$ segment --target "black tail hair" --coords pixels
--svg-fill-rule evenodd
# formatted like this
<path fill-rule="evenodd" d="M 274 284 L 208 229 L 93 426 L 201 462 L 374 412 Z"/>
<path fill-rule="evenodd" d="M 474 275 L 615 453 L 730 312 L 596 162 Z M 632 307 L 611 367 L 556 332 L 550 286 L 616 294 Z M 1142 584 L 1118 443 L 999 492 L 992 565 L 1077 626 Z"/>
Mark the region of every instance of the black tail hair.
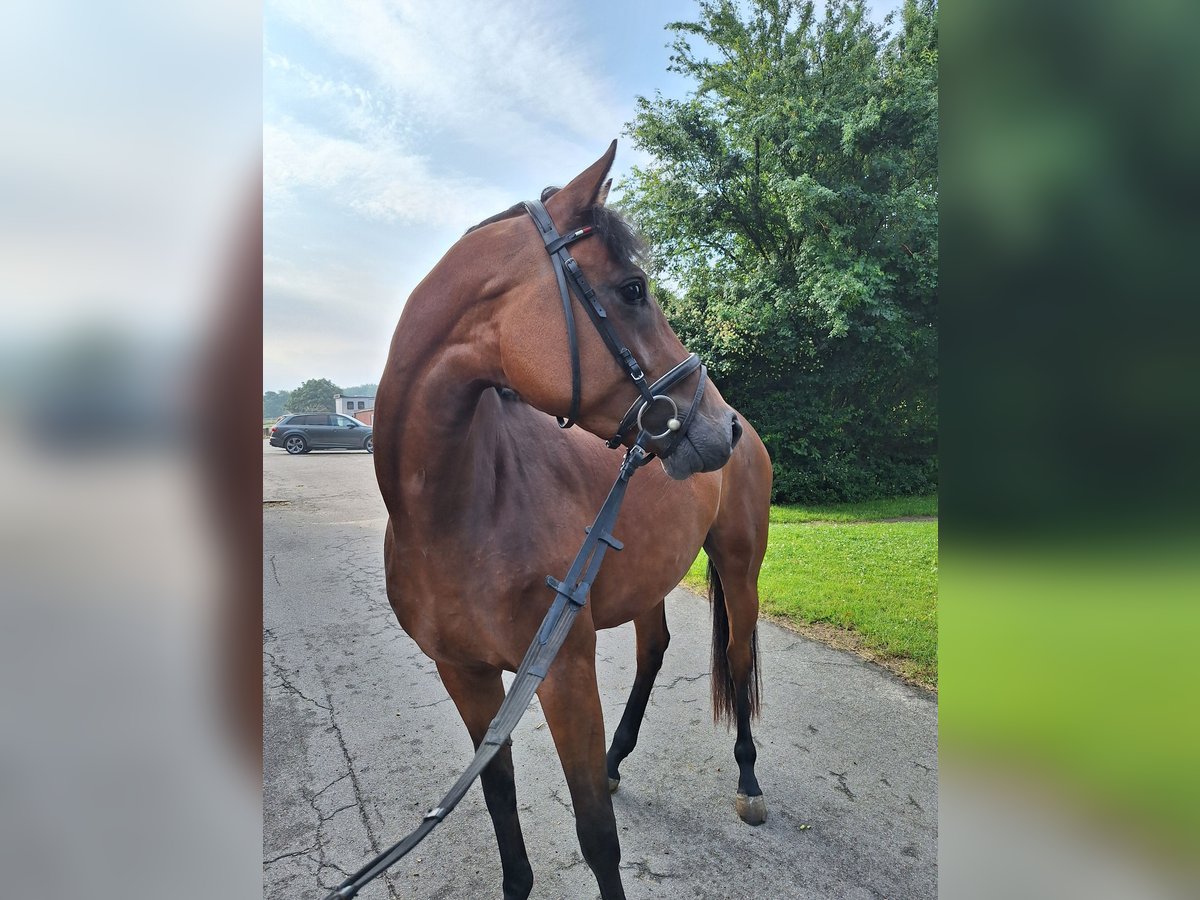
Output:
<path fill-rule="evenodd" d="M 728 658 L 729 622 L 724 592 L 720 576 L 710 559 L 707 564 L 708 596 L 713 611 L 711 688 L 714 720 L 717 724 L 736 725 L 736 692 Z M 751 658 L 748 682 L 748 695 L 749 711 L 752 718 L 758 716 L 761 687 L 757 632 L 756 627 L 751 636 Z"/>

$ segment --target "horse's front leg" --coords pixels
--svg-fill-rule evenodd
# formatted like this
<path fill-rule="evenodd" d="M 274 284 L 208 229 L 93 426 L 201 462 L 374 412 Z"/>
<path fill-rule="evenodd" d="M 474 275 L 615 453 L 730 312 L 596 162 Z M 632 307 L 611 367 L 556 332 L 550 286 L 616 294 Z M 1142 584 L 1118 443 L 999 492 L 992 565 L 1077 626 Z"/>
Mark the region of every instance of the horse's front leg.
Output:
<path fill-rule="evenodd" d="M 533 875 L 522 833 L 517 811 L 514 770 L 510 741 L 506 743 L 482 772 L 481 781 L 486 804 L 493 822 L 502 864 L 504 900 L 525 900 L 532 890 Z M 443 683 L 458 709 L 468 729 L 474 746 L 477 750 L 504 697 L 504 688 L 499 670 L 470 668 L 438 662 L 437 667 Z"/>
<path fill-rule="evenodd" d="M 660 670 L 670 638 L 665 615 L 665 600 L 635 619 L 637 650 L 636 674 L 630 695 L 606 758 L 609 790 L 616 792 L 620 781 L 619 766 L 636 746 L 640 728 L 656 677 Z"/>
<path fill-rule="evenodd" d="M 620 849 L 605 764 L 604 727 L 595 670 L 595 630 L 584 611 L 538 692 L 542 709 L 556 745 L 571 796 L 582 855 L 597 879 L 602 900 L 624 900 L 625 894 L 619 873 Z"/>

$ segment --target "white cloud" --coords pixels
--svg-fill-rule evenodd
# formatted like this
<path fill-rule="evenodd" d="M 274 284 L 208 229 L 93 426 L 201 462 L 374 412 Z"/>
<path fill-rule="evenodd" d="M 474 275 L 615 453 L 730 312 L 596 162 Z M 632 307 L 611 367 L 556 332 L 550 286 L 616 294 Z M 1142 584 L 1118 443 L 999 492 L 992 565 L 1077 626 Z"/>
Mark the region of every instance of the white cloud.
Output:
<path fill-rule="evenodd" d="M 337 203 L 373 220 L 455 226 L 478 220 L 505 205 L 500 193 L 472 179 L 434 174 L 426 158 L 403 151 L 382 135 L 359 140 L 332 136 L 289 120 L 264 126 L 264 192 L 269 212 L 288 205 L 302 189 L 316 189 Z"/>
<path fill-rule="evenodd" d="M 351 261 L 294 259 L 267 252 L 263 260 L 264 379 L 270 389 L 289 388 L 310 377 L 329 377 L 340 384 L 352 384 L 379 377 L 401 303 L 394 286 L 381 279 L 371 266 L 357 265 Z"/>
<path fill-rule="evenodd" d="M 597 135 L 616 136 L 628 111 L 616 101 L 585 35 L 575 32 L 569 11 L 559 3 L 498 4 L 489 0 L 460 0 L 454 3 L 430 3 L 425 0 L 363 0 L 334 4 L 314 3 L 307 0 L 270 0 L 269 8 L 304 29 L 327 48 L 365 68 L 377 87 L 408 113 L 421 118 L 423 130 L 441 131 L 466 144 L 530 164 L 536 172 L 556 171 L 567 157 L 575 162 L 598 155 Z"/>
<path fill-rule="evenodd" d="M 592 162 L 628 117 L 596 62 L 598 56 L 561 6 L 533 0 L 522 7 L 474 1 L 454 3 L 360 0 L 337 3 L 267 0 L 264 57 L 264 212 L 267 222 L 264 269 L 264 374 L 271 387 L 319 374 L 352 383 L 377 378 L 404 297 L 466 228 L 553 181 L 560 183 Z"/>

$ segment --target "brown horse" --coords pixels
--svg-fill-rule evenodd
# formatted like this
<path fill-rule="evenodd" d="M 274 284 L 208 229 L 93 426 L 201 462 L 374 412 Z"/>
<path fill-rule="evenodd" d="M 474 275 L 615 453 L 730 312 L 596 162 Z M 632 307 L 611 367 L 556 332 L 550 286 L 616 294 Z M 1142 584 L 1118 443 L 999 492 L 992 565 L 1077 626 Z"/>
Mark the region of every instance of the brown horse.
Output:
<path fill-rule="evenodd" d="M 545 577 L 564 573 L 616 473 L 620 456 L 592 435 L 611 436 L 638 393 L 585 319 L 578 327 L 579 429 L 559 429 L 552 417 L 571 413 L 573 376 L 559 285 L 535 223 L 519 205 L 468 231 L 414 290 L 400 318 L 376 400 L 375 461 L 378 482 L 389 513 L 385 539 L 386 591 L 401 626 L 433 660 L 477 747 L 504 697 L 501 671 L 516 671 L 553 599 Z M 702 545 L 708 551 L 713 609 L 713 696 L 715 717 L 736 723 L 735 757 L 740 769 L 736 810 L 751 825 L 765 820 L 765 804 L 754 773 L 755 751 L 749 724 L 759 705 L 756 661 L 757 577 L 766 547 L 771 468 L 763 443 L 710 386 L 691 412 L 698 371 L 670 390 L 687 430 L 670 455 L 632 480 L 618 526 L 626 549 L 610 556 L 538 694 L 570 788 L 582 853 L 597 879 L 603 900 L 625 897 L 619 871 L 620 850 L 610 793 L 619 782 L 618 766 L 632 749 L 669 638 L 663 597 L 679 582 Z M 636 264 L 636 240 L 618 216 L 603 206 L 616 141 L 604 156 L 544 203 L 560 233 L 590 225 L 598 239 L 581 240 L 571 249 L 614 327 L 652 381 L 688 355 L 646 289 L 646 276 Z M 504 898 L 527 898 L 534 881 L 518 818 L 511 751 L 505 746 L 482 774 L 482 786 L 500 848 Z M 595 667 L 596 631 L 633 621 L 637 632 L 637 672 L 628 704 L 607 755 Z"/>

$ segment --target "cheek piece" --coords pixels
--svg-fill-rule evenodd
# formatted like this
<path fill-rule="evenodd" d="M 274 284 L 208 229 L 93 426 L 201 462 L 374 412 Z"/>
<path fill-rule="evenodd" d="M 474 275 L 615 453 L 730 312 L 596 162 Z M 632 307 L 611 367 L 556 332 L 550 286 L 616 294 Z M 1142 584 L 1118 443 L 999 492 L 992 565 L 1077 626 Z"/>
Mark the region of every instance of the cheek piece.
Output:
<path fill-rule="evenodd" d="M 703 395 L 706 383 L 706 368 L 696 354 L 691 354 L 649 386 L 643 371 L 631 352 L 621 341 L 613 329 L 606 312 L 576 261 L 567 249 L 571 244 L 594 234 L 594 229 L 588 226 L 560 236 L 541 201 L 528 201 L 523 205 L 537 227 L 555 271 L 565 318 L 572 374 L 572 401 L 567 417 L 557 419 L 561 428 L 574 425 L 579 413 L 581 382 L 578 341 L 571 295 L 575 295 L 613 357 L 635 386 L 639 395 L 621 421 L 615 434 L 606 443 L 611 449 L 621 445 L 635 426 L 648 442 L 660 442 L 654 453 L 665 458 L 671 454 L 685 435 Z M 679 418 L 678 405 L 666 392 L 698 370 L 700 375 L 693 402 L 683 419 Z M 648 435 L 643 426 L 645 413 L 656 406 L 670 409 L 664 432 Z"/>

